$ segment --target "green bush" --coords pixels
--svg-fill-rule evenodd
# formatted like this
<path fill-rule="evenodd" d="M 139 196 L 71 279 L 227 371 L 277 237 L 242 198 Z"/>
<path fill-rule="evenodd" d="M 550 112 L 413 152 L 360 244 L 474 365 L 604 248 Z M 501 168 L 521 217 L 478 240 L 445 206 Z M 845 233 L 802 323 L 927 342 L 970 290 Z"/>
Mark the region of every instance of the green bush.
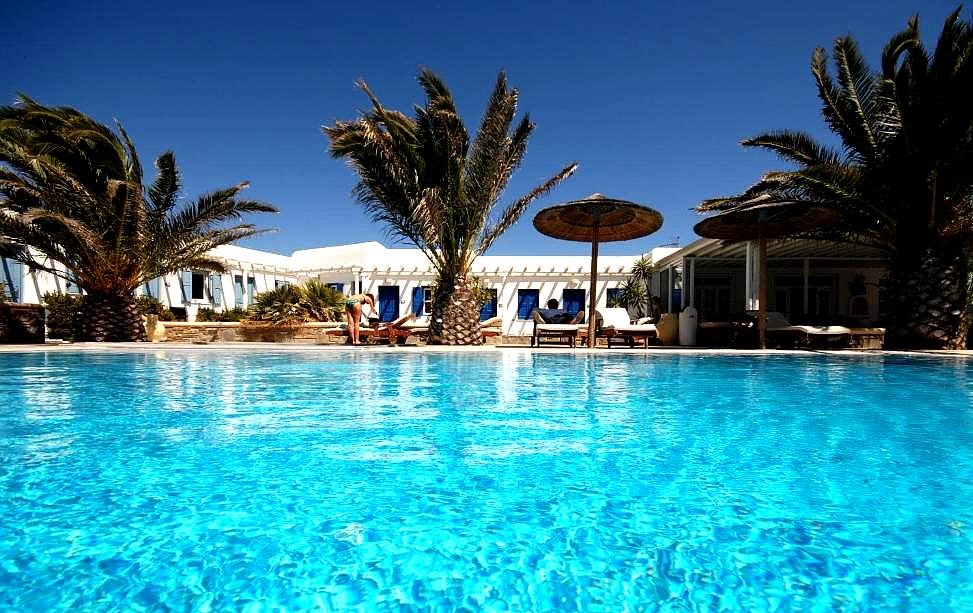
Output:
<path fill-rule="evenodd" d="M 245 318 L 247 314 L 246 310 L 239 308 L 233 308 L 218 313 L 219 321 L 228 322 L 238 322 Z"/>
<path fill-rule="evenodd" d="M 217 313 L 210 308 L 206 307 L 198 308 L 195 319 L 196 322 L 214 322 L 219 321 Z"/>
<path fill-rule="evenodd" d="M 242 309 L 238 308 L 229 309 L 219 312 L 207 307 L 202 307 L 197 311 L 196 322 L 237 322 L 244 318 L 247 312 Z"/>
<path fill-rule="evenodd" d="M 159 315 L 159 321 L 175 321 L 176 317 L 174 313 L 168 308 L 163 308 Z"/>
<path fill-rule="evenodd" d="M 141 315 L 148 315 L 150 314 L 161 315 L 164 309 L 160 301 L 156 298 L 144 295 L 136 296 L 136 307 Z"/>
<path fill-rule="evenodd" d="M 49 338 L 59 338 L 63 340 L 75 340 L 76 331 L 84 298 L 79 294 L 46 293 L 43 298 L 47 309 L 46 320 Z"/>
<path fill-rule="evenodd" d="M 254 303 L 247 312 L 247 316 L 253 320 L 292 325 L 312 321 L 336 321 L 344 311 L 344 296 L 339 292 L 316 280 L 311 280 L 300 286 L 285 285 L 257 295 Z"/>

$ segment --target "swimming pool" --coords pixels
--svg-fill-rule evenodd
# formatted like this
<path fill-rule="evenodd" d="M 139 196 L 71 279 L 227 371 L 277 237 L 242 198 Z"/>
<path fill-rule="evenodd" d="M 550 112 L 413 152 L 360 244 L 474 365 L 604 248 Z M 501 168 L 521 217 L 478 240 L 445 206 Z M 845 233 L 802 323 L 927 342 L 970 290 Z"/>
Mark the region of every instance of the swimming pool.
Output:
<path fill-rule="evenodd" d="M 178 352 L 0 354 L 0 611 L 578 611 L 973 610 L 973 362 L 958 358 L 848 355 L 750 356 L 494 352 L 422 353 L 324 351 L 307 353 Z"/>

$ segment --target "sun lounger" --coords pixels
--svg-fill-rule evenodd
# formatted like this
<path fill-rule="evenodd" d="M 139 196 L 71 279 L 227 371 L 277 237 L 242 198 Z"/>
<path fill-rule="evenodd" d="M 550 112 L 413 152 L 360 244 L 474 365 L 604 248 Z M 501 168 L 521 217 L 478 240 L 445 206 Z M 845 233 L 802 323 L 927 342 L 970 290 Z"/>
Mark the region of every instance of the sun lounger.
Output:
<path fill-rule="evenodd" d="M 655 324 L 647 323 L 648 317 L 638 323 L 633 323 L 626 309 L 622 308 L 606 308 L 597 310 L 598 315 L 601 322 L 596 336 L 607 339 L 609 349 L 612 345 L 612 339 L 625 339 L 629 347 L 634 347 L 635 339 L 642 339 L 647 349 L 649 339 L 659 336 Z"/>
<path fill-rule="evenodd" d="M 848 345 L 851 337 L 851 329 L 843 326 L 829 325 L 792 325 L 782 313 L 768 310 L 766 332 L 790 340 L 796 340 L 808 345 L 814 342 L 827 342 Z M 747 311 L 751 315 L 757 317 L 757 311 Z"/>
<path fill-rule="evenodd" d="M 534 324 L 531 342 L 531 347 L 540 346 L 542 339 L 558 339 L 559 342 L 567 342 L 572 348 L 576 346 L 579 333 L 579 325 L 584 316 L 584 311 L 577 313 L 569 323 L 551 323 L 546 320 L 538 308 L 532 312 L 532 317 Z"/>
<path fill-rule="evenodd" d="M 851 328 L 851 337 L 850 346 L 859 349 L 882 349 L 884 345 L 885 328 L 873 327 L 865 327 L 863 328 Z"/>
<path fill-rule="evenodd" d="M 414 314 L 409 313 L 391 322 L 381 322 L 372 326 L 366 326 L 362 325 L 359 329 L 361 339 L 366 340 L 371 339 L 388 341 L 389 345 L 395 345 L 399 337 L 408 337 L 409 332 L 403 329 L 404 324 L 414 318 Z M 327 330 L 326 334 L 330 336 L 348 336 L 347 324 L 342 324 L 340 327 Z"/>
<path fill-rule="evenodd" d="M 501 317 L 497 316 L 480 322 L 480 331 L 484 340 L 488 337 L 498 337 L 502 335 L 503 331 L 502 327 L 503 321 Z"/>

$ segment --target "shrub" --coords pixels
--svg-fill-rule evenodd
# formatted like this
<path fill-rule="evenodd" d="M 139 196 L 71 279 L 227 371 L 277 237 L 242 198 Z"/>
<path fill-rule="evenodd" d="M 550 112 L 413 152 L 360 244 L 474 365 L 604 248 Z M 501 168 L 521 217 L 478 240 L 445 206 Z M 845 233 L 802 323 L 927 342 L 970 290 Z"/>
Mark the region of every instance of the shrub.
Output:
<path fill-rule="evenodd" d="M 196 314 L 195 321 L 198 322 L 214 322 L 219 321 L 218 314 L 210 308 L 204 307 L 198 309 Z"/>
<path fill-rule="evenodd" d="M 151 315 L 149 314 L 161 315 L 164 309 L 160 301 L 156 298 L 149 296 L 141 295 L 136 298 L 136 307 L 141 315 Z"/>
<path fill-rule="evenodd" d="M 306 311 L 310 321 L 337 321 L 344 312 L 345 304 L 345 298 L 341 293 L 318 280 L 312 279 L 300 287 L 302 295 L 300 302 Z"/>
<path fill-rule="evenodd" d="M 236 307 L 232 309 L 225 310 L 217 314 L 219 318 L 218 320 L 224 322 L 239 322 L 246 316 L 247 312 L 241 308 Z"/>
<path fill-rule="evenodd" d="M 79 294 L 46 293 L 43 297 L 47 309 L 46 320 L 48 331 L 48 337 L 75 341 L 77 328 L 84 297 Z"/>
<path fill-rule="evenodd" d="M 272 322 L 282 324 L 289 324 L 302 323 L 308 320 L 307 312 L 300 304 L 303 292 L 296 286 L 284 285 L 271 290 L 258 294 L 248 312 L 248 316 L 255 320 Z"/>
<path fill-rule="evenodd" d="M 311 280 L 300 286 L 285 285 L 257 295 L 254 303 L 246 313 L 250 320 L 280 324 L 294 325 L 310 321 L 336 321 L 344 311 L 344 295 L 317 280 Z"/>

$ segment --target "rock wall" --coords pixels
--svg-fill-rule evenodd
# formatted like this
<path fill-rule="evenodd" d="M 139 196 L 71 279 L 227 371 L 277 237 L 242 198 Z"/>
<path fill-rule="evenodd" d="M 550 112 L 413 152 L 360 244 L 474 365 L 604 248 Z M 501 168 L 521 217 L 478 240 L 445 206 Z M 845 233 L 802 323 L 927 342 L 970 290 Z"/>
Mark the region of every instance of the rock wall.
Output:
<path fill-rule="evenodd" d="M 0 303 L 0 343 L 44 344 L 45 340 L 45 322 L 46 314 L 45 309 L 42 305 L 10 303 Z"/>

